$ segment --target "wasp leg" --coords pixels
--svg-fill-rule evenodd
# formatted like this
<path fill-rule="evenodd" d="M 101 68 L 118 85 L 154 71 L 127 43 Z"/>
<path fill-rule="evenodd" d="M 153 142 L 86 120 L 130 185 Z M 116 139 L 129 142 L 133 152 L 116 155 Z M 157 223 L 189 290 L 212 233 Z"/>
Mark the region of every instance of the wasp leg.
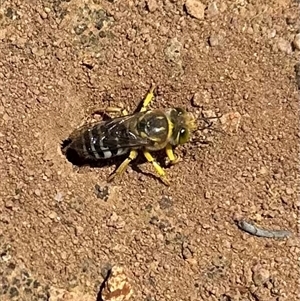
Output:
<path fill-rule="evenodd" d="M 175 157 L 172 147 L 169 143 L 166 147 L 166 153 L 170 161 L 170 165 L 171 163 L 172 165 L 177 163 L 181 160 L 180 159 L 179 157 Z"/>
<path fill-rule="evenodd" d="M 109 113 L 119 113 L 124 116 L 128 115 L 128 114 L 127 110 L 122 108 L 116 107 L 108 107 L 104 110 Z"/>
<path fill-rule="evenodd" d="M 95 108 L 90 110 L 90 114 L 92 115 L 99 114 L 114 113 L 119 113 L 119 114 L 124 116 L 128 115 L 128 114 L 127 110 L 122 108 L 116 107 L 107 107 L 105 108 L 99 108 L 95 109 Z"/>
<path fill-rule="evenodd" d="M 143 104 L 141 110 L 140 108 L 140 112 L 142 112 L 146 111 L 148 106 L 152 100 L 154 96 L 154 95 L 153 91 L 154 92 L 155 87 L 153 84 L 150 90 L 147 94 L 144 100 L 143 99 Z"/>
<path fill-rule="evenodd" d="M 168 186 L 170 185 L 169 181 L 166 179 L 166 175 L 165 172 L 161 166 L 157 163 L 153 157 L 149 152 L 144 150 L 143 153 L 148 162 L 152 163 L 155 169 L 163 183 Z"/>
<path fill-rule="evenodd" d="M 139 153 L 135 150 L 132 150 L 129 154 L 129 155 L 122 163 L 117 169 L 116 171 L 109 176 L 107 180 L 108 182 L 112 181 L 115 177 L 121 175 L 126 169 L 130 162 L 136 158 L 138 154 Z"/>

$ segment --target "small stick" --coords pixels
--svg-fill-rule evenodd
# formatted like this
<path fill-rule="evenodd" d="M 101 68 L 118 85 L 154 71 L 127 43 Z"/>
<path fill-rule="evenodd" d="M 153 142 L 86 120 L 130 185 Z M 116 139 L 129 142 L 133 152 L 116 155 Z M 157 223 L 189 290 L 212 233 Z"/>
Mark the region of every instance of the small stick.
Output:
<path fill-rule="evenodd" d="M 286 238 L 291 236 L 293 234 L 289 231 L 285 230 L 268 230 L 260 228 L 244 220 L 241 220 L 237 221 L 237 224 L 240 229 L 252 235 L 259 236 L 257 237 L 272 238 Z"/>

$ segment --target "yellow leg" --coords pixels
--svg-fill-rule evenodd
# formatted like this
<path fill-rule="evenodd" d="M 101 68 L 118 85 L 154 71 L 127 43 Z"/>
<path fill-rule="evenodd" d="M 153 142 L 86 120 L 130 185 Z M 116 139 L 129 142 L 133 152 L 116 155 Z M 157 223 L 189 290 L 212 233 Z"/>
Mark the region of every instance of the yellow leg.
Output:
<path fill-rule="evenodd" d="M 142 112 L 146 111 L 148 106 L 152 100 L 154 96 L 154 95 L 153 91 L 154 92 L 155 87 L 153 84 L 150 90 L 147 94 L 144 100 L 143 99 L 143 104 L 141 110 L 140 108 L 140 112 Z"/>
<path fill-rule="evenodd" d="M 147 151 L 143 151 L 143 153 L 148 162 L 152 163 L 161 180 L 162 180 L 165 185 L 169 186 L 170 184 L 168 180 L 166 179 L 166 175 L 164 170 L 163 169 L 155 160 L 151 154 Z"/>
<path fill-rule="evenodd" d="M 99 113 L 97 114 L 110 113 L 118 113 L 124 116 L 128 115 L 128 113 L 126 109 L 124 109 L 116 107 L 107 107 L 105 108 L 99 108 L 90 110 L 90 114 L 93 115 Z"/>
<path fill-rule="evenodd" d="M 115 113 L 113 112 L 119 113 L 124 116 L 128 115 L 128 113 L 126 109 L 124 109 L 116 107 L 108 107 L 104 110 L 109 113 Z"/>
<path fill-rule="evenodd" d="M 117 169 L 116 171 L 109 176 L 107 180 L 108 182 L 112 181 L 115 177 L 121 175 L 126 169 L 130 162 L 136 158 L 138 154 L 139 153 L 135 150 L 132 150 L 129 154 L 129 155 L 122 163 Z"/>
<path fill-rule="evenodd" d="M 166 153 L 169 159 L 171 164 L 175 164 L 179 162 L 180 160 L 180 158 L 178 157 L 176 158 L 173 152 L 172 146 L 169 143 L 166 147 Z"/>
<path fill-rule="evenodd" d="M 126 109 L 115 107 L 97 108 L 93 107 L 95 108 L 93 108 L 89 110 L 89 114 L 93 115 L 99 113 L 119 113 L 123 115 L 124 116 L 128 115 L 128 113 Z M 143 99 L 143 104 L 140 110 L 140 112 L 142 112 L 146 111 L 148 106 L 152 100 L 154 96 L 154 91 L 155 87 L 156 86 L 152 85 L 144 100 Z"/>

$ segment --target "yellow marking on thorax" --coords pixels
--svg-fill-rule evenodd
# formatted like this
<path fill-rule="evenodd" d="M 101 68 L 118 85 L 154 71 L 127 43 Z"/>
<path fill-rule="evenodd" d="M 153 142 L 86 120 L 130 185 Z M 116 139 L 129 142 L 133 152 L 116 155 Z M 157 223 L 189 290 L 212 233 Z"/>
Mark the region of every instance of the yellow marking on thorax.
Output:
<path fill-rule="evenodd" d="M 174 127 L 174 126 L 170 119 L 168 118 L 167 117 L 168 123 L 168 130 L 167 141 L 170 141 L 170 137 L 171 138 Z"/>

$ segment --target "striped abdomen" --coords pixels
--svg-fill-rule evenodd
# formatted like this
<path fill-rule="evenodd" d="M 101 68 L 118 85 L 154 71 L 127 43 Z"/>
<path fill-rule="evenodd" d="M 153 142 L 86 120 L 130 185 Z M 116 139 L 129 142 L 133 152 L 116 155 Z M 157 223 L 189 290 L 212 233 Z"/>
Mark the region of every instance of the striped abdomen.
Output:
<path fill-rule="evenodd" d="M 111 133 L 108 129 L 106 124 L 101 123 L 87 129 L 73 140 L 69 146 L 69 148 L 74 149 L 80 156 L 92 159 L 108 159 L 117 156 L 123 155 L 128 153 L 129 149 L 118 144 L 118 138 L 111 135 L 115 133 Z"/>

